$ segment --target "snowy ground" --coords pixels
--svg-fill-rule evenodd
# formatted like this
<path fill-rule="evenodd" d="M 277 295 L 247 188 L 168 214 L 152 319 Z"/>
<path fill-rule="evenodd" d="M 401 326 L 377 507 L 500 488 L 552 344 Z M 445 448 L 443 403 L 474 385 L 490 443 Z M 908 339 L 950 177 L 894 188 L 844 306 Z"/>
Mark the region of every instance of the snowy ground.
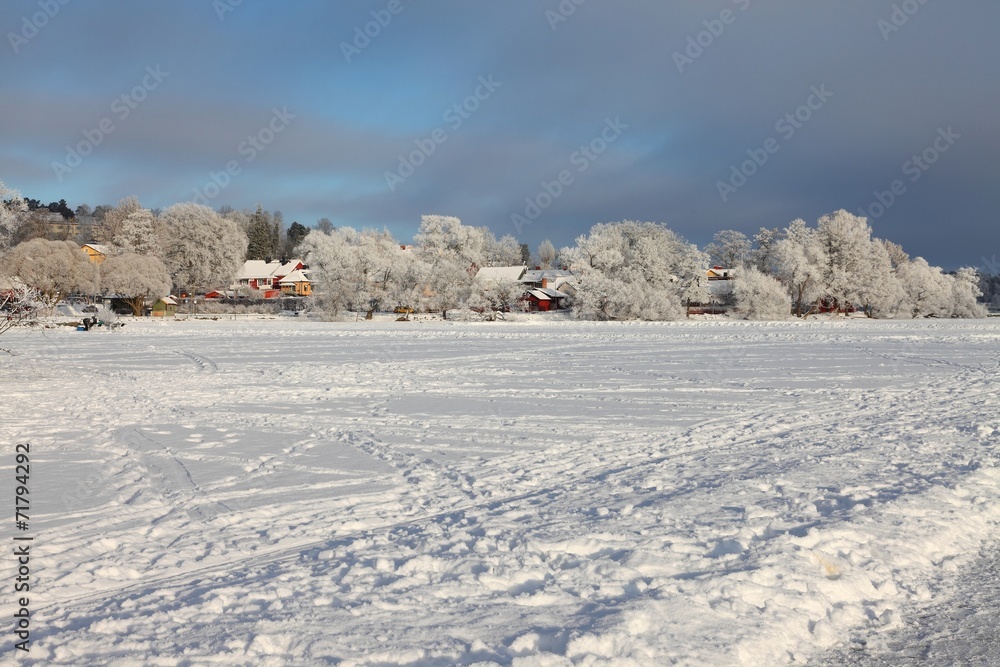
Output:
<path fill-rule="evenodd" d="M 263 321 L 131 322 L 119 332 L 9 332 L 0 342 L 19 356 L 0 355 L 2 492 L 13 501 L 14 443 L 31 442 L 32 642 L 30 654 L 15 656 L 8 632 L 0 662 L 36 665 L 348 665 L 432 667 L 450 665 L 701 665 L 854 664 L 862 644 L 888 651 L 940 600 L 967 583 L 1000 520 L 1000 408 L 996 380 L 1000 355 L 1000 321 L 601 324 L 562 322 L 471 324 L 412 322 L 322 324 L 292 318 Z M 14 556 L 0 557 L 4 585 L 0 616 L 12 619 Z M 12 517 L 0 526 L 8 546 L 15 532 Z"/>

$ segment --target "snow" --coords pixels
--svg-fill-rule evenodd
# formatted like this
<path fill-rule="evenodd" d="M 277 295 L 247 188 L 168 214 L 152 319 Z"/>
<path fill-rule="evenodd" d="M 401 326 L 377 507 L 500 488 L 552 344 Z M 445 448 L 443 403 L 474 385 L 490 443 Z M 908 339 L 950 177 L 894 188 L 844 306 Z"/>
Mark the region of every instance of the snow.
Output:
<path fill-rule="evenodd" d="M 916 613 L 962 581 L 1000 522 L 999 413 L 995 379 L 1000 359 L 1000 322 L 823 320 L 763 323 L 719 320 L 613 324 L 536 318 L 510 323 L 387 322 L 321 323 L 297 319 L 131 321 L 118 332 L 11 331 L 2 340 L 17 356 L 0 356 L 0 383 L 6 399 L 0 434 L 6 443 L 31 441 L 32 647 L 18 662 L 33 665 L 670 665 L 803 665 L 851 643 L 905 631 Z M 0 465 L 8 498 L 13 492 L 13 455 Z M 0 615 L 14 613 L 10 594 L 0 599 Z"/>

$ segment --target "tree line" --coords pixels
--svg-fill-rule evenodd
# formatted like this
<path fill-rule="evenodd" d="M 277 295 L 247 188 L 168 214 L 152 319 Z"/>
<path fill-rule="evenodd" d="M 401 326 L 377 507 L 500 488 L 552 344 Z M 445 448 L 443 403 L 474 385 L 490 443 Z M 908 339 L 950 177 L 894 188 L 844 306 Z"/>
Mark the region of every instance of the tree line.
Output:
<path fill-rule="evenodd" d="M 309 265 L 316 288 L 312 307 L 332 316 L 346 311 L 376 311 L 403 307 L 443 313 L 458 310 L 492 313 L 521 308 L 524 289 L 514 281 L 476 281 L 479 268 L 528 264 L 571 271 L 575 288 L 568 301 L 575 317 L 604 320 L 668 320 L 683 317 L 691 304 L 719 303 L 734 315 L 750 319 L 780 319 L 828 310 L 859 309 L 874 318 L 979 317 L 987 313 L 980 299 L 1000 300 L 995 283 L 968 267 L 950 274 L 908 254 L 896 243 L 874 237 L 866 220 L 841 210 L 821 218 L 814 227 L 799 219 L 782 228 L 763 228 L 752 238 L 733 230 L 720 231 L 703 250 L 660 223 L 627 221 L 598 224 L 568 247 L 558 250 L 547 240 L 533 254 L 513 236 L 496 237 L 487 227 L 467 226 L 454 216 L 424 215 L 412 245 L 401 244 L 388 231 L 335 226 L 326 218 L 311 229 L 296 222 L 286 228 L 280 212 L 214 209 L 194 203 L 179 203 L 157 212 L 146 208 L 133 196 L 104 211 L 94 231 L 95 239 L 106 247 L 107 261 L 95 268 L 75 244 L 18 236 L 30 206 L 0 183 L 0 244 L 5 272 L 33 284 L 49 302 L 74 292 L 126 294 L 134 305 L 170 292 L 198 293 L 230 287 L 245 260 L 301 257 Z M 705 268 L 718 265 L 732 271 L 731 291 L 711 293 Z"/>

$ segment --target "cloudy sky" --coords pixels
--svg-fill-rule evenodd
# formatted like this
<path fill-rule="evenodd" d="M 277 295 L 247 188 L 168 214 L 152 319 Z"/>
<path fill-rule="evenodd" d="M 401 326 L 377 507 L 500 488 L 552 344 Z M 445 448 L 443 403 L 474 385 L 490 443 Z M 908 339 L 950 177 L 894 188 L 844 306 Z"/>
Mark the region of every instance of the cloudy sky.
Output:
<path fill-rule="evenodd" d="M 565 246 L 595 223 L 625 219 L 662 222 L 702 246 L 717 230 L 784 226 L 798 216 L 811 222 L 833 210 L 867 211 L 876 233 L 945 268 L 992 263 L 1000 256 L 1000 88 L 1000 5 L 993 0 L 841 0 L 834 2 L 775 0 L 506 0 L 377 0 L 360 2 L 233 0 L 6 0 L 0 7 L 0 179 L 30 197 L 96 205 L 134 194 L 149 208 L 192 200 L 245 209 L 259 204 L 309 226 L 325 216 L 338 225 L 387 227 L 402 240 L 410 240 L 423 213 L 450 214 L 536 246 L 544 238 Z"/>

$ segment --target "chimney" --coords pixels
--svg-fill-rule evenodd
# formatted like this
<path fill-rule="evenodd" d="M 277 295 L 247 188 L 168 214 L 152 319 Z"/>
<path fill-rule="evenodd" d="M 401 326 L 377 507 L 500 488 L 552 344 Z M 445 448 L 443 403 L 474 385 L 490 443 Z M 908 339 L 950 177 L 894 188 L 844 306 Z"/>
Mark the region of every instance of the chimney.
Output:
<path fill-rule="evenodd" d="M 544 290 L 544 288 L 548 288 L 549 284 L 549 279 L 544 277 L 542 279 L 542 284 L 541 286 Z"/>

